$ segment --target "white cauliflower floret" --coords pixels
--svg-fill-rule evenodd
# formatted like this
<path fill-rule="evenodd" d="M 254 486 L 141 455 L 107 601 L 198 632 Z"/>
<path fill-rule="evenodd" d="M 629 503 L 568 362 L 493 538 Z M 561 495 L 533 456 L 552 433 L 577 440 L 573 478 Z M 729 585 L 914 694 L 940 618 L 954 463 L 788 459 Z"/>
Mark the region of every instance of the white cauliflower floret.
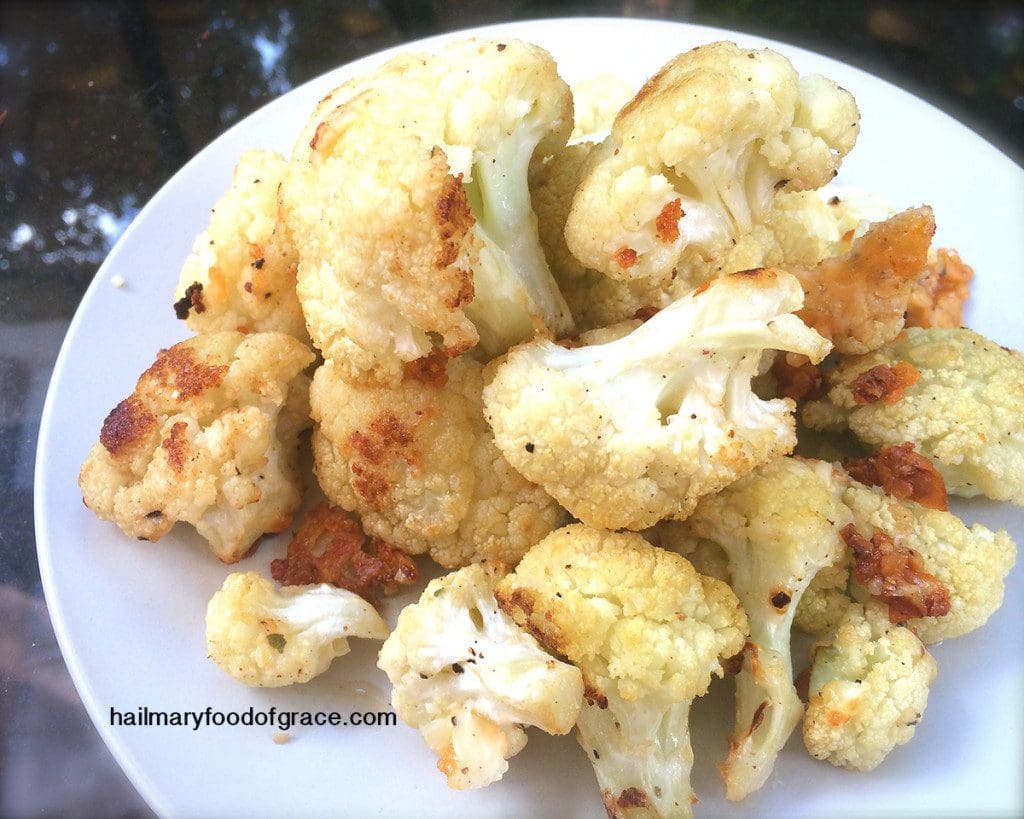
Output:
<path fill-rule="evenodd" d="M 893 341 L 869 354 L 845 359 L 827 375 L 827 396 L 807 404 L 802 417 L 814 429 L 849 429 L 864 443 L 874 447 L 891 446 L 909 441 L 936 466 L 950 493 L 967 497 L 983 494 L 992 499 L 1024 504 L 1024 358 L 968 329 L 924 328 L 911 327 Z M 889 389 L 890 375 L 909 372 L 898 380 L 901 391 Z"/>
<path fill-rule="evenodd" d="M 854 521 L 865 538 L 880 530 L 898 546 L 911 548 L 922 557 L 925 570 L 948 590 L 949 611 L 941 616 L 926 616 L 909 619 L 905 622 L 925 643 L 930 644 L 966 634 L 982 626 L 1003 602 L 1005 577 L 1016 562 L 1016 545 L 1005 530 L 993 531 L 978 523 L 968 527 L 952 513 L 927 508 L 911 501 L 899 501 L 885 495 L 880 489 L 851 482 L 844 492 L 844 502 L 853 511 Z M 850 590 L 862 603 L 868 599 L 868 592 L 853 579 Z"/>
<path fill-rule="evenodd" d="M 635 96 L 635 88 L 619 76 L 611 74 L 602 74 L 583 79 L 571 85 L 574 108 L 574 126 L 569 138 L 569 144 L 585 142 L 598 142 L 604 140 L 609 134 L 617 113 Z"/>
<path fill-rule="evenodd" d="M 479 788 L 499 780 L 508 768 L 508 759 L 523 749 L 528 738 L 522 726 L 532 725 L 552 734 L 567 734 L 577 720 L 583 697 L 583 682 L 579 670 L 553 658 L 497 606 L 492 589 L 505 573 L 500 564 L 486 563 L 469 566 L 430 582 L 418 602 L 403 609 L 393 632 L 381 649 L 378 664 L 393 683 L 392 703 L 400 719 L 421 731 L 429 747 L 439 755 L 438 766 L 453 789 Z"/>
<path fill-rule="evenodd" d="M 771 774 L 777 756 L 801 718 L 803 708 L 793 683 L 790 635 L 795 610 L 815 574 L 834 563 L 845 549 L 839 531 L 852 517 L 842 500 L 842 486 L 827 463 L 780 457 L 700 503 L 687 523 L 694 533 L 719 543 L 728 555 L 731 584 L 749 618 L 750 635 L 744 649 L 743 666 L 736 678 L 736 723 L 729 745 L 729 757 L 720 766 L 729 800 L 740 800 L 762 787 Z"/>
<path fill-rule="evenodd" d="M 447 44 L 434 54 L 405 54 L 335 90 L 322 101 L 296 145 L 282 191 L 283 206 L 300 254 L 298 292 L 313 340 L 323 353 L 356 377 L 372 372 L 376 378 L 398 380 L 403 363 L 428 355 L 435 335 L 452 356 L 478 345 L 490 357 L 542 330 L 558 336 L 572 331 L 572 319 L 542 256 L 526 178 L 534 151 L 545 157 L 565 143 L 572 121 L 572 97 L 548 52 L 513 39 L 500 42 L 470 39 Z"/>
<path fill-rule="evenodd" d="M 313 440 L 316 471 L 322 488 L 333 503 L 359 514 L 366 531 L 411 554 L 428 553 L 438 563 L 451 568 L 486 559 L 498 559 L 512 566 L 532 546 L 558 525 L 562 515 L 557 503 L 540 488 L 519 475 L 498 450 L 483 415 L 481 364 L 465 356 L 446 363 L 442 355 L 437 368 L 390 387 L 347 384 L 330 361 L 315 372 L 311 393 L 312 415 L 317 424 Z"/>
<path fill-rule="evenodd" d="M 351 591 L 326 584 L 283 587 L 277 591 L 272 582 L 255 572 L 230 574 L 208 604 L 206 616 L 206 637 L 208 656 L 223 670 L 244 684 L 255 687 L 277 687 L 306 682 L 327 670 L 333 660 L 350 652 L 348 637 L 382 640 L 389 635 L 388 625 L 368 602 Z"/>
<path fill-rule="evenodd" d="M 154 542 L 167 533 L 178 520 L 191 524 L 208 541 L 215 555 L 226 564 L 240 560 L 262 534 L 280 532 L 288 527 L 301 502 L 302 480 L 298 470 L 298 435 L 309 424 L 308 379 L 302 372 L 314 359 L 312 351 L 296 339 L 281 333 L 242 334 L 228 331 L 201 335 L 160 351 L 154 364 L 142 374 L 132 395 L 118 404 L 104 420 L 99 441 L 90 451 L 78 478 L 86 505 L 101 518 L 115 522 L 125 534 Z"/>
<path fill-rule="evenodd" d="M 830 345 L 790 314 L 802 304 L 802 292 L 795 278 L 780 272 L 760 270 L 718 279 L 679 300 L 618 341 L 569 350 L 544 341 L 523 345 L 510 352 L 484 391 L 485 410 L 500 451 L 528 479 L 539 484 L 579 520 L 597 527 L 643 529 L 665 518 L 686 518 L 700 497 L 717 490 L 774 456 L 790 451 L 795 443 L 792 400 L 761 401 L 749 387 L 764 348 L 801 352 L 820 362 Z"/>
<path fill-rule="evenodd" d="M 250 150 L 243 154 L 235 168 L 232 187 L 215 203 L 208 228 L 198 236 L 180 274 L 174 305 L 176 313 L 195 333 L 224 330 L 285 332 L 308 343 L 305 322 L 296 292 L 296 270 L 298 258 L 288 230 L 278 213 L 278 190 L 287 166 L 284 158 L 271 151 Z"/>
<path fill-rule="evenodd" d="M 655 75 L 617 116 L 610 136 L 589 160 L 589 169 L 578 189 L 566 227 L 566 240 L 574 255 L 586 266 L 618 279 L 638 279 L 666 283 L 676 276 L 693 285 L 690 269 L 696 259 L 701 266 L 768 218 L 773 194 L 780 187 L 801 190 L 820 187 L 834 177 L 842 159 L 853 147 L 859 128 L 859 116 L 853 96 L 821 76 L 800 77 L 786 58 L 769 50 L 751 51 L 720 41 L 678 55 Z"/>
<path fill-rule="evenodd" d="M 610 817 L 690 816 L 693 800 L 689 777 L 693 759 L 688 726 L 691 701 L 707 692 L 712 676 L 723 676 L 722 660 L 740 651 L 747 623 L 735 595 L 721 582 L 701 575 L 681 556 L 652 546 L 637 534 L 605 532 L 577 524 L 555 531 L 530 551 L 516 569 L 498 585 L 495 593 L 502 607 L 550 649 L 566 657 L 583 671 L 587 702 L 579 718 L 579 740 L 595 770 L 606 809 Z"/>
<path fill-rule="evenodd" d="M 938 672 L 935 660 L 911 629 L 890 623 L 885 606 L 850 604 L 833 636 L 813 646 L 809 688 L 809 701 L 803 724 L 804 743 L 812 756 L 851 770 L 870 771 L 877 767 L 896 746 L 909 742 L 926 709 L 930 686 Z"/>

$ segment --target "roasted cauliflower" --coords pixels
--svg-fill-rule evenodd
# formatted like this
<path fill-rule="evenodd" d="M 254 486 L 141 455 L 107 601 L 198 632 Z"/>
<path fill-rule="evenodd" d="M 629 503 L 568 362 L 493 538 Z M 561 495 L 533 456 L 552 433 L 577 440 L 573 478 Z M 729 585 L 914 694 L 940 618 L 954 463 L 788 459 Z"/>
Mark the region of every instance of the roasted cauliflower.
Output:
<path fill-rule="evenodd" d="M 446 363 L 442 355 L 437 368 L 407 376 L 398 386 L 382 387 L 347 384 L 332 361 L 315 372 L 311 393 L 312 415 L 317 424 L 312 442 L 319 483 L 333 503 L 359 514 L 366 531 L 411 554 L 429 553 L 440 565 L 455 567 L 486 559 L 499 559 L 511 565 L 558 524 L 562 514 L 557 504 L 544 490 L 520 477 L 497 448 L 483 415 L 481 365 L 465 356 Z"/>
<path fill-rule="evenodd" d="M 370 375 L 379 380 L 398 380 L 404 363 L 429 355 L 435 335 L 450 356 L 479 346 L 490 357 L 540 331 L 560 336 L 572 331 L 572 319 L 544 260 L 530 203 L 527 172 L 535 151 L 544 157 L 564 145 L 572 124 L 572 97 L 549 54 L 539 47 L 516 41 L 464 40 L 446 45 L 434 54 L 404 54 L 326 96 L 297 142 L 282 189 L 283 206 L 300 254 L 298 292 L 314 343 L 352 378 Z"/>
<path fill-rule="evenodd" d="M 689 733 L 689 713 L 692 700 L 706 692 L 713 676 L 723 676 L 722 661 L 741 650 L 747 625 L 742 608 L 727 584 L 701 575 L 680 555 L 652 546 L 637 534 L 600 531 L 583 525 L 572 525 L 554 532 L 529 551 L 515 571 L 498 584 L 495 593 L 503 609 L 553 651 L 569 659 L 583 671 L 587 702 L 579 717 L 579 740 L 595 770 L 607 812 L 611 817 L 690 816 L 694 799 L 689 781 L 693 758 Z"/>
<path fill-rule="evenodd" d="M 696 534 L 720 544 L 729 558 L 730 582 L 749 619 L 750 633 L 744 652 L 742 668 L 736 678 L 736 724 L 729 743 L 729 757 L 720 767 L 729 800 L 740 800 L 762 787 L 772 772 L 777 755 L 800 720 L 803 708 L 793 683 L 790 634 L 795 611 L 815 574 L 836 562 L 844 550 L 839 529 L 853 517 L 842 501 L 842 488 L 828 463 L 778 457 L 715 495 L 703 499 L 686 523 Z"/>
<path fill-rule="evenodd" d="M 99 442 L 93 447 L 80 470 L 79 483 L 85 503 L 98 517 L 115 522 L 129 536 L 156 542 L 179 520 L 194 526 L 220 560 L 228 564 L 241 559 L 262 534 L 286 530 L 301 502 L 302 481 L 298 471 L 298 435 L 309 424 L 308 379 L 302 372 L 314 359 L 312 351 L 293 337 L 280 333 L 243 334 L 226 331 L 197 336 L 160 352 L 153 365 L 142 374 L 131 396 L 118 404 L 103 422 Z"/>
<path fill-rule="evenodd" d="M 298 259 L 290 234 L 278 211 L 278 190 L 287 166 L 283 157 L 271 151 L 251 150 L 243 154 L 235 169 L 231 188 L 215 203 L 208 228 L 199 235 L 181 271 L 174 304 L 175 312 L 195 332 L 234 330 L 243 332 L 276 331 L 287 333 L 305 342 L 309 341 L 302 312 L 296 292 L 296 270 Z"/>
<path fill-rule="evenodd" d="M 979 495 L 1024 505 L 1024 358 L 1016 351 L 1008 350 L 966 328 L 907 328 L 900 337 L 869 354 L 845 359 L 827 375 L 827 396 L 804 406 L 803 419 L 812 429 L 850 429 L 863 443 L 876 448 L 910 441 L 936 465 L 950 493 L 967 497 Z"/>
<path fill-rule="evenodd" d="M 585 266 L 615 278 L 667 283 L 675 276 L 694 286 L 689 270 L 696 260 L 700 266 L 769 217 L 773 193 L 780 187 L 797 190 L 821 187 L 835 176 L 842 159 L 853 147 L 859 130 L 859 114 L 852 96 L 826 78 L 814 75 L 801 78 L 787 59 L 770 50 L 750 51 L 724 41 L 702 46 L 675 57 L 652 78 L 616 117 L 610 137 L 592 154 L 566 224 L 566 240 L 571 251 Z"/>
<path fill-rule="evenodd" d="M 220 668 L 244 684 L 255 687 L 277 687 L 306 682 L 327 670 L 333 660 L 349 652 L 348 637 L 382 640 L 389 635 L 388 625 L 367 601 L 350 591 L 325 584 L 287 587 L 275 591 L 273 583 L 255 572 L 230 574 L 208 604 L 206 616 L 206 638 L 208 655 Z"/>
<path fill-rule="evenodd" d="M 873 604 L 850 604 L 831 638 L 817 643 L 813 647 L 809 686 L 809 701 L 803 723 L 803 740 L 812 756 L 851 770 L 870 771 L 877 767 L 896 746 L 909 742 L 925 711 L 930 687 L 937 673 L 936 661 L 911 629 L 891 623 L 884 607 Z"/>
<path fill-rule="evenodd" d="M 665 518 L 685 518 L 701 496 L 717 491 L 759 464 L 794 448 L 795 438 L 791 400 L 760 401 L 749 388 L 763 349 L 786 349 L 821 360 L 829 349 L 828 343 L 791 314 L 803 301 L 798 281 L 784 272 L 757 270 L 718 279 L 681 298 L 621 339 L 609 343 L 568 349 L 541 340 L 512 350 L 483 391 L 487 418 L 494 430 L 497 447 L 528 480 L 538 483 L 580 521 L 597 527 L 643 529 Z"/>
<path fill-rule="evenodd" d="M 536 726 L 551 734 L 567 734 L 576 722 L 584 696 L 581 671 L 548 655 L 535 639 L 498 608 L 492 589 L 505 573 L 501 564 L 488 563 L 469 566 L 430 582 L 418 602 L 403 609 L 394 630 L 381 649 L 378 664 L 393 683 L 392 703 L 399 717 L 422 733 L 429 747 L 439 755 L 437 766 L 454 789 L 480 788 L 500 779 L 508 767 L 508 760 L 527 744 L 526 725 Z"/>

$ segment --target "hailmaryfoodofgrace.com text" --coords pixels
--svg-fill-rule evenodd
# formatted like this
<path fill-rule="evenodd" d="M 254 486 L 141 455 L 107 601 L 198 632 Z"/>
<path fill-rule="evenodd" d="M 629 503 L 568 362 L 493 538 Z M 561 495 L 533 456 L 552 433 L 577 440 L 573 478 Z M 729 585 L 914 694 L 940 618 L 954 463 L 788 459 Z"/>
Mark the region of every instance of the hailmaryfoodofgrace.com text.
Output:
<path fill-rule="evenodd" d="M 318 712 L 284 710 L 273 707 L 266 709 L 249 708 L 237 711 L 223 711 L 208 707 L 202 710 L 158 710 L 142 706 L 134 709 L 120 710 L 113 707 L 109 708 L 109 722 L 112 727 L 184 727 L 196 731 L 204 728 L 230 726 L 247 726 L 268 727 L 281 731 L 287 731 L 294 727 L 332 726 L 337 727 L 392 727 L 397 725 L 397 715 L 391 711 L 375 711 L 342 713 L 334 711 Z"/>

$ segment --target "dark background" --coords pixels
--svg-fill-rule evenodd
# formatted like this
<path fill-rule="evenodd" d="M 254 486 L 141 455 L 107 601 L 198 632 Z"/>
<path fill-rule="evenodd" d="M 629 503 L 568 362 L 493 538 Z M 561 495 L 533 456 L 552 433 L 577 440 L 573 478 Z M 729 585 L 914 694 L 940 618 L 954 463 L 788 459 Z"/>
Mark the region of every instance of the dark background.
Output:
<path fill-rule="evenodd" d="M 787 41 L 865 68 L 924 98 L 966 123 L 1020 163 L 1024 157 L 1024 6 L 1019 2 L 788 2 L 665 0 L 587 3 L 496 0 L 445 3 L 416 0 L 385 2 L 58 2 L 2 0 L 0 10 L 0 814 L 127 815 L 146 810 L 89 723 L 60 658 L 42 599 L 32 520 L 32 473 L 39 418 L 52 364 L 76 305 L 110 247 L 148 198 L 199 149 L 251 111 L 306 80 L 363 55 L 422 36 L 481 24 L 539 17 L 586 15 L 650 17 L 720 26 Z"/>

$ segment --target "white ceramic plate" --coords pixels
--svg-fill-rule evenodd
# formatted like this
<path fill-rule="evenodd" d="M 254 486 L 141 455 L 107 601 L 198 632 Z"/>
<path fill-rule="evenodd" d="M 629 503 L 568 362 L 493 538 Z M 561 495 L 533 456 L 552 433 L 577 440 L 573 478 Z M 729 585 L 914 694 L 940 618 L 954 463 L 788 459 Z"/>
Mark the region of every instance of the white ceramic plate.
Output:
<path fill-rule="evenodd" d="M 245 148 L 264 147 L 286 152 L 318 98 L 343 80 L 382 62 L 394 52 L 384 52 L 348 65 L 296 89 L 247 118 L 201 152 L 153 198 L 108 257 L 80 306 L 57 362 L 42 421 L 36 481 L 36 527 L 40 565 L 50 611 L 67 664 L 94 722 L 134 784 L 157 812 L 169 815 L 351 815 L 598 816 L 604 814 L 589 765 L 574 740 L 531 731 L 529 744 L 501 782 L 479 792 L 450 792 L 417 731 L 403 727 L 293 729 L 291 743 L 276 745 L 270 728 L 110 727 L 110 711 L 270 708 L 349 711 L 387 708 L 387 680 L 374 666 L 376 644 L 356 641 L 355 651 L 310 685 L 280 690 L 252 690 L 235 683 L 205 658 L 203 623 L 206 603 L 227 573 L 192 532 L 180 527 L 156 545 L 133 541 L 85 510 L 76 483 L 78 469 L 110 408 L 128 393 L 157 350 L 187 335 L 171 313 L 172 290 L 193 238 L 206 224 L 210 206 L 229 184 L 233 164 Z M 1024 237 L 1024 172 L 978 136 L 936 109 L 881 80 L 830 59 L 756 37 L 689 25 L 633 20 L 574 19 L 506 25 L 472 33 L 528 39 L 550 49 L 569 82 L 611 70 L 638 84 L 678 51 L 724 37 L 749 47 L 772 46 L 791 58 L 801 73 L 824 72 L 854 93 L 863 114 L 863 132 L 838 181 L 877 191 L 897 207 L 930 202 L 937 212 L 939 245 L 957 247 L 978 272 L 968 322 L 1005 346 L 1024 347 L 1019 310 Z M 719 684 L 694 709 L 696 764 L 693 777 L 702 815 L 777 816 L 1016 813 L 1022 804 L 1024 673 L 1021 571 L 1010 576 L 1006 603 L 982 631 L 934 648 L 940 669 L 925 717 L 912 743 L 897 750 L 872 774 L 851 774 L 809 759 L 795 733 L 766 788 L 738 806 L 725 802 L 714 764 L 722 757 L 732 716 L 728 682 Z M 1024 542 L 1022 510 L 980 502 L 955 506 L 966 518 L 1008 528 Z M 236 568 L 263 570 L 284 545 L 279 537 Z M 124 290 L 110 286 L 114 274 L 128 280 Z M 388 612 L 393 622 L 401 599 Z"/>

